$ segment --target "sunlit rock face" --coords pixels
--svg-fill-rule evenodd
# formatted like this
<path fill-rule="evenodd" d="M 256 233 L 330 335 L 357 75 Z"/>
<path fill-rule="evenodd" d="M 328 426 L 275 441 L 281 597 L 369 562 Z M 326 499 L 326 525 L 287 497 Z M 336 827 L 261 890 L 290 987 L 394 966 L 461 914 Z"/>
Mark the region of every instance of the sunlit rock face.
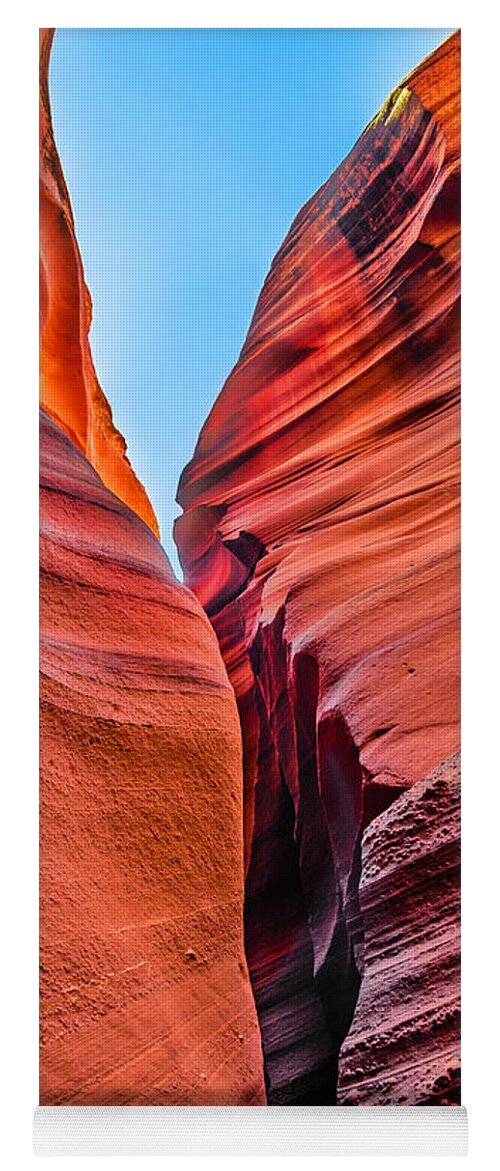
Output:
<path fill-rule="evenodd" d="M 49 61 L 54 29 L 40 29 L 40 397 L 42 405 L 86 456 L 109 488 L 139 514 L 158 537 L 158 527 L 152 506 L 127 457 L 125 440 L 114 426 L 110 407 L 99 385 L 93 363 L 88 337 L 92 318 L 92 302 L 85 282 L 82 262 L 76 238 L 71 204 L 54 139 L 50 107 L 48 81 Z"/>
<path fill-rule="evenodd" d="M 41 44 L 41 272 L 41 377 L 40 508 L 41 548 L 41 901 L 40 1100 L 42 1104 L 252 1105 L 265 1103 L 260 1034 L 244 951 L 241 735 L 235 699 L 212 628 L 198 600 L 176 580 L 156 536 L 152 509 L 126 458 L 124 442 L 113 427 L 110 409 L 97 383 L 87 340 L 90 311 L 67 193 L 52 135 L 46 83 L 50 33 L 43 29 Z"/>
<path fill-rule="evenodd" d="M 184 512 L 175 529 L 186 578 L 211 617 L 238 700 L 244 742 L 247 954 L 260 1018 L 270 1103 L 334 1101 L 338 1054 L 354 1015 L 363 967 L 363 929 L 358 906 L 363 828 L 455 751 L 458 745 L 459 215 L 459 34 L 452 36 L 393 93 L 340 167 L 299 213 L 271 267 L 238 362 L 213 406 L 177 495 Z M 415 831 L 426 850 L 427 821 L 417 819 Z M 369 1058 L 362 1050 L 356 1059 L 360 1070 Z M 392 1028 L 389 1001 L 384 1029 Z"/>
<path fill-rule="evenodd" d="M 260 1037 L 243 946 L 243 903 L 241 741 L 235 701 L 212 629 L 196 598 L 176 581 L 160 544 L 143 521 L 107 489 L 78 448 L 42 410 L 41 427 L 41 1104 L 255 1104 L 265 1102 Z"/>

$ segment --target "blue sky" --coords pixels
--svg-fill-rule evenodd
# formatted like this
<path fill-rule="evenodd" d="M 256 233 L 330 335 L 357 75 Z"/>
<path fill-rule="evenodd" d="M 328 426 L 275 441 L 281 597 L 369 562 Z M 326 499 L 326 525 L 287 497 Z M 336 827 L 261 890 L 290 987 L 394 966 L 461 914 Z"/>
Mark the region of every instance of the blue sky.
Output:
<path fill-rule="evenodd" d="M 125 435 L 132 464 L 147 489 L 159 519 L 163 542 L 176 571 L 180 572 L 171 535 L 178 477 L 192 454 L 198 434 L 212 404 L 238 356 L 260 290 L 273 257 L 299 208 L 337 166 L 392 88 L 453 30 L 445 29 L 78 29 L 58 29 L 52 53 L 50 84 L 55 135 L 72 202 L 78 238 L 94 307 L 91 341 L 97 373 L 119 428 Z"/>

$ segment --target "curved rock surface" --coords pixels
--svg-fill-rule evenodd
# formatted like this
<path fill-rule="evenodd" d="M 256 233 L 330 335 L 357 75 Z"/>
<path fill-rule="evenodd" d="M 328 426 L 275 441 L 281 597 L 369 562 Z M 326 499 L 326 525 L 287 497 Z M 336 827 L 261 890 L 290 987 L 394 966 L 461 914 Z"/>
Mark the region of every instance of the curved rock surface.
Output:
<path fill-rule="evenodd" d="M 71 205 L 53 134 L 48 85 L 49 61 L 54 29 L 40 29 L 40 397 L 42 405 L 86 456 L 107 486 L 141 516 L 158 537 L 159 532 L 155 514 L 145 491 L 135 475 L 127 457 L 125 440 L 113 424 L 111 409 L 99 385 L 94 367 L 88 338 L 92 317 L 92 303 L 84 278 L 82 262 L 77 242 Z"/>
<path fill-rule="evenodd" d="M 459 35 L 455 34 L 393 93 L 340 167 L 298 214 L 264 284 L 243 350 L 202 431 L 193 458 L 181 478 L 178 497 L 184 511 L 175 528 L 186 579 L 210 614 L 237 695 L 244 741 L 247 954 L 260 1018 L 270 1103 L 334 1101 L 338 1052 L 353 1017 L 360 983 L 358 895 L 362 827 L 458 748 L 458 684 L 459 282 Z"/>
<path fill-rule="evenodd" d="M 241 740 L 236 706 L 213 631 L 196 598 L 176 581 L 161 546 L 143 521 L 106 488 L 85 457 L 56 424 L 41 411 L 41 1104 L 256 1104 L 265 1102 L 260 1036 L 243 947 L 243 905 Z"/>
<path fill-rule="evenodd" d="M 364 837 L 360 903 L 364 927 L 363 976 L 355 1017 L 340 1059 L 339 1103 L 347 1105 L 452 1105 L 460 1103 L 460 938 L 456 928 L 460 913 L 460 761 L 458 753 L 406 793 L 370 824 Z"/>
<path fill-rule="evenodd" d="M 265 1102 L 260 1036 L 243 948 L 243 907 L 241 738 L 235 701 L 214 635 L 197 599 L 178 583 L 154 534 L 158 530 L 151 506 L 128 461 L 124 441 L 112 424 L 111 410 L 96 380 L 88 340 L 91 312 L 68 194 L 53 138 L 47 79 L 52 30 L 41 30 L 40 93 L 41 401 L 41 492 L 41 1103 L 46 1104 L 255 1104 Z"/>

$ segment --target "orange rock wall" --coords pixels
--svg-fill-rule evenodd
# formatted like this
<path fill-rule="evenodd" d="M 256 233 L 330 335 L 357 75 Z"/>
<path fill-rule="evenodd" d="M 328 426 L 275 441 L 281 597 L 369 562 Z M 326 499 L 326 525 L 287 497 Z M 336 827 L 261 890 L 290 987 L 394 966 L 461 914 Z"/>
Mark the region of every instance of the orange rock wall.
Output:
<path fill-rule="evenodd" d="M 260 1036 L 243 946 L 243 878 L 241 736 L 235 700 L 212 628 L 197 599 L 176 580 L 157 538 L 153 510 L 126 457 L 124 441 L 113 427 L 110 409 L 97 383 L 88 344 L 90 309 L 67 191 L 52 136 L 47 81 L 51 31 L 41 30 L 41 396 L 41 622 L 41 870 L 40 1103 L 47 1105 L 123 1105 L 257 1104 L 265 1102 Z"/>
<path fill-rule="evenodd" d="M 41 1104 L 255 1104 L 265 1102 L 259 1032 L 243 947 L 243 879 L 241 813 L 241 741 L 235 702 L 211 628 L 196 599 L 175 580 L 161 546 L 145 524 L 107 489 L 76 446 L 43 411 L 41 415 L 41 1034 Z"/>

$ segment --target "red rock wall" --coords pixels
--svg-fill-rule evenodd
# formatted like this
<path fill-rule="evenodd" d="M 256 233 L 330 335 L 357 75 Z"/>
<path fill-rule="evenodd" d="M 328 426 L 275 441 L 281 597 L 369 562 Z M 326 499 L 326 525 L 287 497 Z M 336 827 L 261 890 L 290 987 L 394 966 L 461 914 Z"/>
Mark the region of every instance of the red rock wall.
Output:
<path fill-rule="evenodd" d="M 256 1104 L 265 1102 L 260 1038 L 243 946 L 243 882 L 241 812 L 241 742 L 236 706 L 212 629 L 196 598 L 176 581 L 161 546 L 142 520 L 107 489 L 84 456 L 56 424 L 41 411 L 41 1038 L 41 1104 Z"/>
<path fill-rule="evenodd" d="M 240 358 L 212 410 L 178 489 L 183 512 L 175 530 L 186 578 L 212 619 L 238 700 L 244 741 L 247 953 L 261 1023 L 270 1102 L 334 1101 L 338 1051 L 353 1019 L 361 975 L 358 892 L 363 827 L 458 748 L 458 730 L 459 233 L 459 34 L 452 36 L 392 94 L 344 162 L 297 216 L 265 282 Z"/>
<path fill-rule="evenodd" d="M 369 825 L 364 838 L 360 890 L 360 904 L 364 930 L 364 946 L 359 957 L 363 972 L 360 994 L 352 1026 L 341 1053 L 338 1101 L 345 1105 L 452 1105 L 460 1103 L 460 939 L 457 928 L 460 912 L 460 759 L 457 753 L 425 780 L 414 785 Z"/>
<path fill-rule="evenodd" d="M 158 537 L 159 531 L 153 509 L 145 491 L 135 475 L 127 457 L 125 440 L 113 424 L 111 409 L 99 385 L 94 367 L 88 338 L 92 317 L 92 303 L 84 278 L 82 262 L 76 238 L 71 204 L 54 140 L 49 97 L 48 77 L 50 53 L 54 29 L 40 29 L 40 399 L 42 405 L 87 457 L 108 487 L 143 519 Z"/>

